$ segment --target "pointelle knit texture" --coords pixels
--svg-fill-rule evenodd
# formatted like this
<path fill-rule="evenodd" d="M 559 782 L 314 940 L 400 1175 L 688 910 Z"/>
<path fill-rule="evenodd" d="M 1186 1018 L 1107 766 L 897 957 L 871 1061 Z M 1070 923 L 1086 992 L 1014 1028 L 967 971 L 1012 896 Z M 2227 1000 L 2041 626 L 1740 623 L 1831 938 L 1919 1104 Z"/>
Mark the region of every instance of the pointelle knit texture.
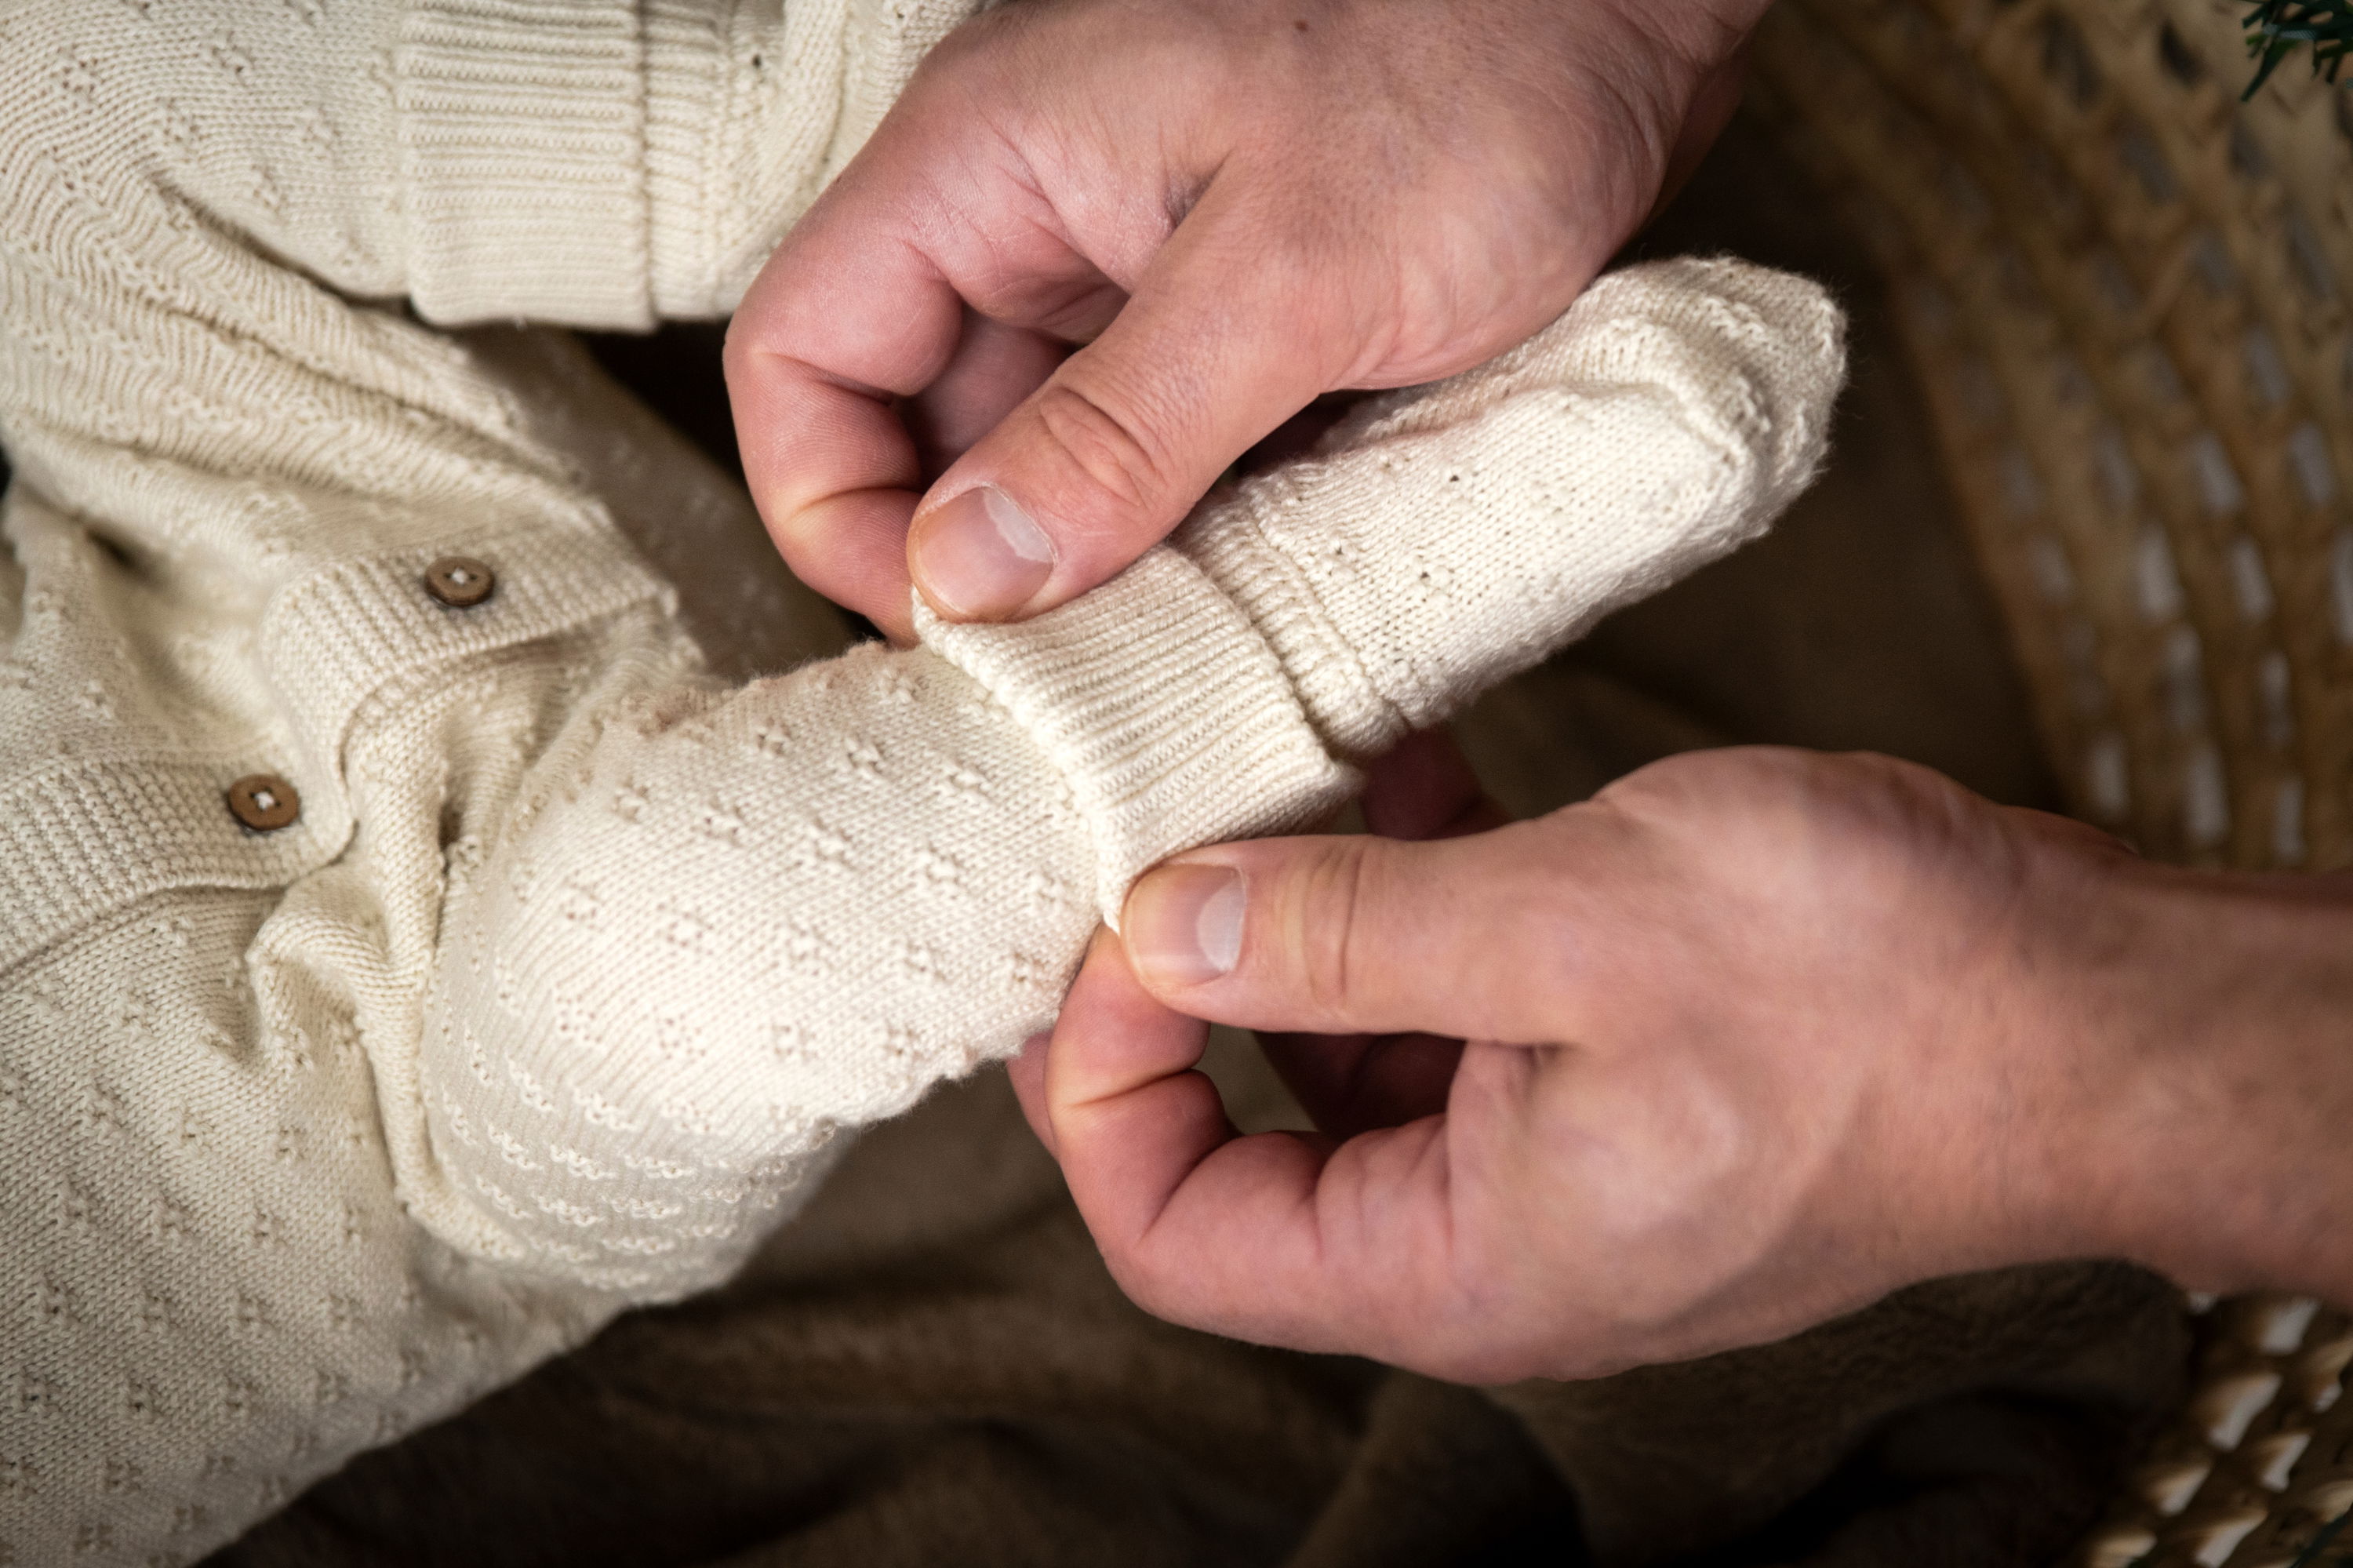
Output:
<path fill-rule="evenodd" d="M 1531 344 L 1451 383 L 1375 400 L 1303 461 L 1212 499 L 1179 536 L 1095 595 L 1019 628 L 924 626 L 923 648 L 856 651 L 748 684 L 713 673 L 665 560 L 714 518 L 756 539 L 746 501 L 618 413 L 577 354 L 548 333 L 450 329 L 509 318 L 600 328 L 726 313 L 791 217 L 844 162 L 961 5 L 225 0 L 103 6 L 32 0 L 0 13 L 0 433 L 15 468 L 0 562 L 0 1563 L 188 1561 L 330 1469 L 576 1342 L 618 1310 L 719 1282 L 812 1186 L 845 1132 L 893 1114 L 1048 1023 L 1088 935 L 1143 866 L 1195 843 L 1309 826 L 1349 792 L 1355 763 L 1767 524 L 1811 474 L 1841 368 L 1838 313 L 1810 284 L 1729 262 L 1662 263 L 1608 278 Z M 297 821 L 256 833 L 225 808 L 229 781 L 259 771 L 300 790 Z M 496 593 L 462 609 L 426 592 L 426 567 L 453 553 L 490 565 Z"/>

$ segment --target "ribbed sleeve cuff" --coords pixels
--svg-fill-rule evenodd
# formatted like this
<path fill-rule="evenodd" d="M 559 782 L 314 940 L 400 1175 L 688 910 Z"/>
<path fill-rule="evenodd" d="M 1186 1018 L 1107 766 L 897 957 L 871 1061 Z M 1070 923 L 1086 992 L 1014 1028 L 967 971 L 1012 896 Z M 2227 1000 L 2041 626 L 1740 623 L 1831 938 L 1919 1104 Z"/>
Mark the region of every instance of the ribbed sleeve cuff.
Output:
<path fill-rule="evenodd" d="M 646 46 L 636 5 L 627 0 L 431 0 L 404 16 L 396 69 L 404 191 L 410 233 L 409 290 L 420 314 L 443 324 L 525 317 L 593 327 L 641 328 L 651 325 Z"/>
<path fill-rule="evenodd" d="M 1360 761 L 1382 756 L 1403 737 L 1409 727 L 1406 716 L 1388 702 L 1326 611 L 1299 563 L 1271 543 L 1259 526 L 1250 502 L 1259 499 L 1254 492 L 1249 498 L 1231 497 L 1201 512 L 1177 533 L 1171 542 L 1235 603 L 1263 636 L 1292 681 L 1306 714 L 1328 746 L 1341 757 Z M 1282 499 L 1296 503 L 1295 493 Z"/>
<path fill-rule="evenodd" d="M 1274 653 L 1240 609 L 1191 563 L 1167 548 L 1155 548 L 1108 585 L 1033 620 L 1012 626 L 947 624 L 917 602 L 916 623 L 925 644 L 969 674 L 1008 709 L 1068 782 L 1095 843 L 1098 907 L 1114 928 L 1126 888 L 1142 871 L 1170 854 L 1199 845 L 1309 828 L 1349 798 L 1358 779 L 1326 752 Z"/>
<path fill-rule="evenodd" d="M 646 153 L 649 285 L 654 314 L 665 319 L 708 319 L 727 313 L 733 302 L 723 299 L 718 281 L 719 256 L 727 240 L 720 222 L 727 205 L 722 184 L 730 101 L 739 69 L 726 24 L 739 8 L 712 5 L 704 0 L 649 0 L 645 9 Z"/>

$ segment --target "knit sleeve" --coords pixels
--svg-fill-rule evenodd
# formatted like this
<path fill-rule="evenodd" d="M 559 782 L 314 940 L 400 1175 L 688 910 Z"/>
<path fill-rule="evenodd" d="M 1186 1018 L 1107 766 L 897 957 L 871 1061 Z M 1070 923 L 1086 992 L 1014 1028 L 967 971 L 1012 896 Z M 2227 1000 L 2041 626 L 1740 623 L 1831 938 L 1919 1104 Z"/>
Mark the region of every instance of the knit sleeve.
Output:
<path fill-rule="evenodd" d="M 142 128 L 137 154 L 190 212 L 252 241 L 349 297 L 409 300 L 425 319 L 446 325 L 520 318 L 594 328 L 645 328 L 658 318 L 725 315 L 786 227 L 871 132 L 924 53 L 981 0 L 208 0 L 205 3 L 79 7 L 26 22 L 62 42 L 58 66 Z"/>
<path fill-rule="evenodd" d="M 410 293 L 427 318 L 447 323 L 516 316 L 606 327 L 644 325 L 655 318 L 728 314 L 786 228 L 871 133 L 925 53 L 985 0 L 412 0 L 402 13 L 393 79 Z"/>
<path fill-rule="evenodd" d="M 1333 430 L 1310 459 L 1253 480 L 1200 514 L 1180 536 L 1181 544 L 1266 631 L 1325 739 L 1344 757 L 1377 756 L 1409 730 L 1440 722 L 1486 688 L 1536 662 L 1611 610 L 1643 598 L 1757 535 L 1810 482 L 1827 449 L 1828 416 L 1844 377 L 1843 315 L 1817 284 L 1731 260 L 1680 259 L 1605 274 L 1559 320 L 1518 347 L 1444 384 L 1371 400 Z"/>
<path fill-rule="evenodd" d="M 902 1112 L 935 1084 L 1005 1056 L 1050 1022 L 1102 907 L 1124 888 L 1118 867 L 1192 843 L 1304 827 L 1345 798 L 1352 778 L 1320 745 L 1271 651 L 1227 598 L 1179 557 L 1161 554 L 1111 596 L 963 667 L 928 649 L 892 653 L 873 646 L 734 693 L 620 671 L 584 704 L 451 888 L 440 958 L 416 1055 L 378 1072 L 406 1202 L 459 1247 L 635 1297 L 672 1297 L 713 1282 L 811 1186 L 836 1136 Z"/>

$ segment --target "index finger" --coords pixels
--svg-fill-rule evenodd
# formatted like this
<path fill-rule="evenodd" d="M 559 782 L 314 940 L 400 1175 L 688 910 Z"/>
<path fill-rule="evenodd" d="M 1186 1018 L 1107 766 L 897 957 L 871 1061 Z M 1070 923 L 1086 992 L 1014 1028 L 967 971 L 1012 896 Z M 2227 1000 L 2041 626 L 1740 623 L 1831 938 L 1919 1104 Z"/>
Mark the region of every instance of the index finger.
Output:
<path fill-rule="evenodd" d="M 962 329 L 963 302 L 944 273 L 905 231 L 903 203 L 885 175 L 863 179 L 854 164 L 780 246 L 747 291 L 729 328 L 725 356 L 726 379 L 747 483 L 773 537 L 793 570 L 813 588 L 899 635 L 912 631 L 903 541 L 923 483 L 919 455 L 893 405 L 936 379 L 955 352 Z"/>
<path fill-rule="evenodd" d="M 1072 1195 L 1117 1282 L 1145 1309 L 1180 1324 L 1293 1349 L 1403 1355 L 1459 1306 L 1451 1288 L 1447 1119 L 1441 1115 L 1339 1142 L 1298 1133 L 1238 1134 L 1207 1076 L 1192 1070 L 1206 1043 L 1206 1026 L 1160 1006 L 1135 980 L 1117 938 L 1101 933 L 1069 996 L 1049 1045 L 1043 1074 L 1027 1074 L 1026 1097 L 1043 1100 L 1043 1116 Z"/>

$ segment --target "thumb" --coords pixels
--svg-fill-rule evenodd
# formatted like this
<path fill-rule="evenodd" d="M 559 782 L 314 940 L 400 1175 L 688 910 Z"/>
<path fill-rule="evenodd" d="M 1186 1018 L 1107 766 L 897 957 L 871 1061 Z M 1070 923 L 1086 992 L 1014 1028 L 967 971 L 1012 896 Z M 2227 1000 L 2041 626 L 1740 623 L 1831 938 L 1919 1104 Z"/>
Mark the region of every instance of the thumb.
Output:
<path fill-rule="evenodd" d="M 945 620 L 1005 620 L 1043 612 L 1107 580 L 1173 529 L 1237 457 L 1336 382 L 1362 348 L 1344 329 L 1335 287 L 1281 258 L 1291 247 L 1245 231 L 1236 205 L 1212 207 L 1214 190 L 1174 232 L 1111 323 L 958 460 L 932 488 L 909 533 L 909 568 L 919 591 Z"/>
<path fill-rule="evenodd" d="M 1424 1032 L 1451 1037 L 1528 1043 L 1552 1038 L 1559 1011 L 1546 1002 L 1567 978 L 1566 956 L 1576 948 L 1563 879 L 1546 869 L 1554 857 L 1542 823 L 1525 823 L 1452 839 L 1411 842 L 1359 835 L 1263 840 L 1187 853 L 1147 873 L 1129 890 L 1121 932 L 1136 976 L 1164 1004 L 1203 1019 L 1260 1030 L 1330 1034 Z"/>

